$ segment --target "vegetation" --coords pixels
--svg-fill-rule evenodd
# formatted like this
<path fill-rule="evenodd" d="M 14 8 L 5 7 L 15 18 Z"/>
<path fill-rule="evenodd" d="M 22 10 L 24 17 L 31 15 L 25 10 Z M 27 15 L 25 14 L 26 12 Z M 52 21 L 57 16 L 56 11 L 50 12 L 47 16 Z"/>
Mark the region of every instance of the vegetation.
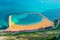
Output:
<path fill-rule="evenodd" d="M 59 34 L 58 34 L 60 31 L 60 23 L 56 29 L 46 30 L 40 30 L 33 32 L 12 32 L 14 33 L 10 32 L 0 32 L 0 37 L 6 37 L 2 39 L 7 40 L 57 40 L 59 36 Z M 56 19 L 54 22 L 55 25 L 55 27 L 58 21 Z"/>

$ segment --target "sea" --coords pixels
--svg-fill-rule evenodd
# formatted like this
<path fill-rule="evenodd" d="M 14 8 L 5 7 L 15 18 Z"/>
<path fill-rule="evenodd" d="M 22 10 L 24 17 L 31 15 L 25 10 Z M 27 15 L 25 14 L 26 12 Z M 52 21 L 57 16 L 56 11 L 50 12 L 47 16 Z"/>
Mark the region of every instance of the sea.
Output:
<path fill-rule="evenodd" d="M 0 0 L 0 29 L 4 29 L 3 26 L 4 25 L 8 27 L 9 26 L 8 20 L 9 20 L 9 15 L 11 15 L 11 14 L 18 14 L 18 13 L 22 13 L 22 12 L 31 12 L 32 13 L 32 12 L 38 12 L 44 15 L 45 17 L 47 17 L 48 19 L 51 20 L 53 23 L 55 20 L 60 18 L 60 1 L 58 0 L 57 2 L 56 0 Z M 28 24 L 28 22 L 31 23 L 33 22 L 34 24 L 35 22 L 41 22 L 42 18 L 40 16 L 38 17 L 38 16 L 34 15 L 30 17 L 30 15 L 28 15 L 27 19 L 31 19 L 31 17 L 32 17 L 32 19 L 34 18 L 36 18 L 36 20 L 27 20 L 28 22 L 26 22 L 24 21 L 24 23 L 22 21 L 23 21 L 22 19 L 20 20 L 21 23 L 20 24 L 22 23 L 22 24 L 26 24 L 27 23 Z M 15 20 L 14 22 L 17 21 Z M 29 21 L 32 21 L 32 22 Z M 25 15 L 26 16 L 26 15 Z M 22 17 L 23 18 L 23 17 Z M 15 18 L 16 19 L 16 18 Z M 25 20 L 25 19 L 24 19 Z"/>

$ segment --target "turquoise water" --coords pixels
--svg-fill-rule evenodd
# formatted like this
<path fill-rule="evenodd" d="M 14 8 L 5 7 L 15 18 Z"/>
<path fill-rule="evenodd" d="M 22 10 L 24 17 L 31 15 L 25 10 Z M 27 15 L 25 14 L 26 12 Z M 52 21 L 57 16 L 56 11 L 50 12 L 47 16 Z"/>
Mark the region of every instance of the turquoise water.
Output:
<path fill-rule="evenodd" d="M 3 28 L 4 30 L 3 25 L 6 25 L 8 27 L 9 26 L 8 21 L 8 17 L 9 15 L 17 13 L 17 14 L 23 12 L 39 12 L 46 16 L 46 17 L 52 21 L 53 21 L 58 18 L 60 18 L 60 0 L 0 0 L 0 29 L 2 29 Z M 17 21 L 16 20 L 16 22 L 17 22 Z M 37 20 L 37 22 L 38 22 L 38 21 Z"/>
<path fill-rule="evenodd" d="M 28 25 L 37 23 L 42 21 L 42 17 L 37 14 L 23 14 L 21 15 L 13 15 L 12 18 L 12 22 L 16 24 L 23 25 Z"/>

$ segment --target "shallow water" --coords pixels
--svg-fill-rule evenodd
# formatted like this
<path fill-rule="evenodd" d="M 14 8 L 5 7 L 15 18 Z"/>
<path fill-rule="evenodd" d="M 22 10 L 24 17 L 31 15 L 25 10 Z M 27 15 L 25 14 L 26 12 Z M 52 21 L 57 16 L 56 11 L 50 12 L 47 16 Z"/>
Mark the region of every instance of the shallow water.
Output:
<path fill-rule="evenodd" d="M 37 23 L 42 21 L 42 17 L 37 14 L 24 14 L 26 15 L 22 14 L 24 15 L 16 15 L 14 16 L 13 14 L 12 18 L 12 22 L 16 24 L 25 25 Z"/>

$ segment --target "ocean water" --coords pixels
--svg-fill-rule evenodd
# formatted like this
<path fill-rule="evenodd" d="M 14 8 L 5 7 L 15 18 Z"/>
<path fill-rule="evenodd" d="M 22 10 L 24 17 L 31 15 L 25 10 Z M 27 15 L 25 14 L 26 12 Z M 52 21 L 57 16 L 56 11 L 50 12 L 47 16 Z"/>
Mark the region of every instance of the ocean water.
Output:
<path fill-rule="evenodd" d="M 13 15 L 12 18 L 12 22 L 18 25 L 26 25 L 38 23 L 42 21 L 44 19 L 42 17 L 37 14 L 31 14 L 27 13 L 29 14 L 24 14 L 20 15 L 22 14 L 18 15 Z"/>
<path fill-rule="evenodd" d="M 0 0 L 0 29 L 2 29 L 3 28 L 4 30 L 3 25 L 8 26 L 6 27 L 7 29 L 9 25 L 8 22 L 8 16 L 12 14 L 16 14 L 15 13 L 17 14 L 23 12 L 39 12 L 46 16 L 46 17 L 52 21 L 53 21 L 58 18 L 60 18 L 60 0 Z M 34 17 L 35 18 L 38 16 Z M 40 20 L 40 19 L 39 18 L 39 20 Z M 38 21 L 37 20 L 37 22 L 38 22 Z"/>

